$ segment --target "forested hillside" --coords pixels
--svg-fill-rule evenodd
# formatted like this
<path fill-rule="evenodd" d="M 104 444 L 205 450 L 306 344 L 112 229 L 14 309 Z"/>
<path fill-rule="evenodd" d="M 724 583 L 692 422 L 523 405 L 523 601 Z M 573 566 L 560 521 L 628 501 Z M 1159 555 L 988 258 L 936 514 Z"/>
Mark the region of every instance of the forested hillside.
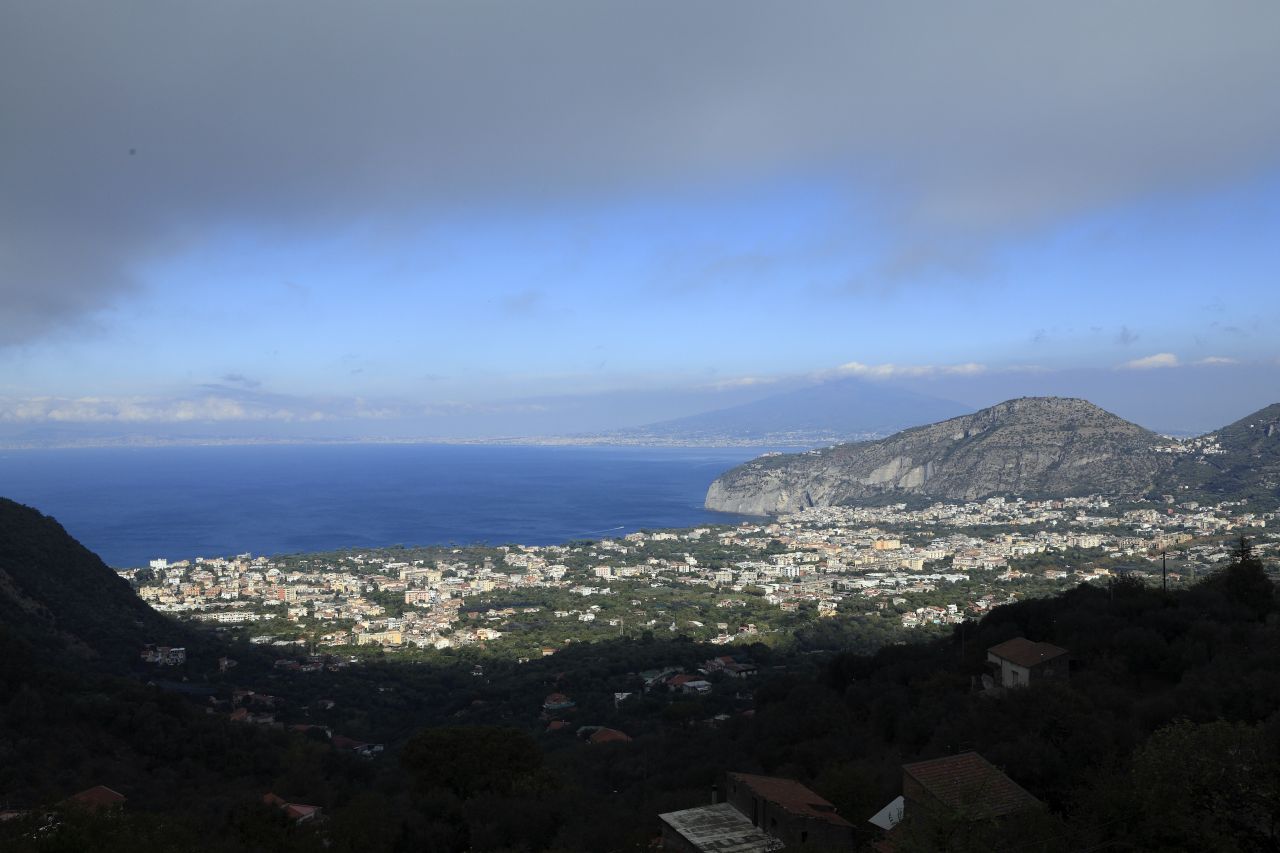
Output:
<path fill-rule="evenodd" d="M 937 641 L 886 647 L 872 654 L 834 650 L 779 653 L 762 646 L 710 647 L 679 639 L 576 644 L 538 661 L 440 667 L 389 663 L 313 671 L 277 666 L 277 653 L 246 647 L 229 650 L 240 664 L 224 673 L 198 659 L 166 673 L 139 668 L 117 673 L 92 663 L 72 669 L 21 625 L 0 628 L 0 783 L 0 847 L 6 850 L 539 851 L 647 850 L 658 833 L 657 813 L 704 804 L 727 770 L 799 779 L 834 803 L 856 827 L 863 847 L 881 836 L 866 820 L 901 792 L 901 764 L 972 749 L 982 754 L 1045 804 L 1045 810 L 1015 823 L 959 815 L 927 837 L 904 837 L 897 849 L 1074 851 L 1084 849 L 1275 850 L 1280 803 L 1280 627 L 1273 584 L 1244 542 L 1229 566 L 1194 587 L 1166 595 L 1135 582 L 1081 586 L 1060 596 L 1007 605 Z M 1071 679 L 998 693 L 979 691 L 987 648 L 1017 635 L 1062 646 L 1072 655 Z M 232 721 L 230 700 L 236 688 L 270 696 L 277 726 Z M 90 812 L 59 803 L 92 785 L 105 785 L 128 797 L 122 808 Z M 33 553 L 64 554 L 66 533 L 42 523 L 10 541 L 29 541 Z M 711 682 L 706 693 L 673 691 L 652 673 L 683 671 Z M 269 793 L 323 810 L 305 822 L 262 799 Z M 706 664 L 727 651 L 757 670 L 739 679 Z M 359 758 L 340 737 L 387 746 L 376 758 Z M 43 603 L 60 625 L 56 600 Z"/>
<path fill-rule="evenodd" d="M 1227 498 L 1247 500 L 1259 506 L 1275 506 L 1280 500 L 1280 402 L 1266 407 L 1195 441 L 1209 447 L 1214 452 L 1186 454 L 1170 473 L 1167 488 L 1211 500 Z"/>
<path fill-rule="evenodd" d="M 45 657 L 58 656 L 66 666 L 89 663 L 94 669 L 119 671 L 137 658 L 142 643 L 199 644 L 201 639 L 186 628 L 162 616 L 139 599 L 128 584 L 71 536 L 55 520 L 21 504 L 0 497 L 0 626 L 15 636 L 38 645 Z"/>

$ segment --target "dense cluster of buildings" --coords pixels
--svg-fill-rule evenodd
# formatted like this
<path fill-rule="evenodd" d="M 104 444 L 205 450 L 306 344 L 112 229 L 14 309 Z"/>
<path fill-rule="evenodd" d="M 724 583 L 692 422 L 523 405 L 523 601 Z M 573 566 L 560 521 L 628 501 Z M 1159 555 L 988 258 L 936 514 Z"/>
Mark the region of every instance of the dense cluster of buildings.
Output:
<path fill-rule="evenodd" d="M 157 609 L 212 623 L 283 622 L 294 637 L 305 634 L 314 645 L 447 648 L 494 641 L 545 608 L 528 604 L 533 590 L 556 591 L 558 604 L 542 615 L 567 623 L 622 630 L 626 619 L 609 598 L 624 592 L 634 628 L 677 630 L 676 622 L 665 623 L 662 609 L 647 606 L 646 590 L 665 588 L 714 601 L 714 622 L 690 621 L 711 642 L 728 643 L 766 629 L 737 615 L 748 601 L 762 601 L 784 613 L 805 609 L 821 619 L 841 612 L 894 613 L 904 626 L 957 623 L 1011 599 L 1014 583 L 1029 576 L 1062 586 L 1107 578 L 1115 572 L 1160 572 L 1160 553 L 1175 551 L 1174 584 L 1230 558 L 1229 536 L 1245 533 L 1270 548 L 1265 526 L 1276 514 L 1243 512 L 1238 504 L 1120 504 L 1097 496 L 1043 501 L 992 499 L 960 504 L 809 509 L 787 516 L 728 527 L 632 533 L 620 538 L 573 545 L 404 550 L 274 559 L 248 555 L 175 562 L 156 560 L 146 570 L 125 570 L 137 583 L 139 595 Z M 483 606 L 504 596 L 526 602 L 520 606 Z"/>

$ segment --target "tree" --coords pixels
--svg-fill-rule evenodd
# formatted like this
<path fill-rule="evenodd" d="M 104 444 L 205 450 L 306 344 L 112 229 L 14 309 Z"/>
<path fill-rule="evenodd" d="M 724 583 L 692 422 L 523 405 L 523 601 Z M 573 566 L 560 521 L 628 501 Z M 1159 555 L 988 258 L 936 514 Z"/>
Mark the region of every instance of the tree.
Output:
<path fill-rule="evenodd" d="M 1187 849 L 1250 850 L 1273 849 L 1277 841 L 1277 776 L 1275 767 L 1266 760 L 1261 728 L 1222 721 L 1198 725 L 1182 719 L 1155 733 L 1133 756 L 1132 787 L 1136 800 L 1134 828 L 1144 843 L 1163 849 Z"/>
<path fill-rule="evenodd" d="M 469 727 L 458 726 L 427 729 L 414 736 L 406 745 L 402 757 L 402 764 L 420 790 L 444 787 L 463 800 L 481 792 L 510 793 L 516 784 L 528 778 L 542 767 L 541 750 L 528 734 L 513 728 L 482 726 Z"/>
<path fill-rule="evenodd" d="M 1275 594 L 1274 585 L 1267 575 L 1261 560 L 1255 555 L 1251 542 L 1242 535 L 1232 553 L 1232 562 L 1212 576 L 1208 582 L 1221 588 L 1229 599 L 1249 610 L 1257 618 L 1263 618 L 1275 609 Z"/>

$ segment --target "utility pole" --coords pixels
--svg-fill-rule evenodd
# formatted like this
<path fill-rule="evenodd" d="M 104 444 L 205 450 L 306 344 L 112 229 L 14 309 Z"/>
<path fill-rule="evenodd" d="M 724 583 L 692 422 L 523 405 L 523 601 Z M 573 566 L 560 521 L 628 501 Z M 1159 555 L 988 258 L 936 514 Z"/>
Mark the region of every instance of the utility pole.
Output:
<path fill-rule="evenodd" d="M 1167 552 L 1163 549 L 1161 554 L 1162 558 L 1162 579 L 1163 593 L 1167 598 L 1167 561 L 1166 563 Z"/>

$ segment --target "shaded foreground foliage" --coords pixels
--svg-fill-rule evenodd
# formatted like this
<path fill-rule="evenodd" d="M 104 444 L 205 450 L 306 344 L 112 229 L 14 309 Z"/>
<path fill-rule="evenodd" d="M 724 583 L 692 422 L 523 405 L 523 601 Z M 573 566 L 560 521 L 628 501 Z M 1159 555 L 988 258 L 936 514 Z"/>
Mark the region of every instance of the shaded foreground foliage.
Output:
<path fill-rule="evenodd" d="M 982 753 L 1046 804 L 1043 812 L 1002 823 L 961 815 L 901 841 L 900 850 L 1274 850 L 1280 838 L 1280 621 L 1273 583 L 1243 541 L 1230 565 L 1192 588 L 1169 594 L 1124 580 L 1006 606 L 938 641 L 859 652 L 787 654 L 759 646 L 729 651 L 755 659 L 761 674 L 745 681 L 719 680 L 706 696 L 643 691 L 636 672 L 662 666 L 692 667 L 724 650 L 677 639 L 575 645 L 539 662 L 486 665 L 482 676 L 469 668 L 376 664 L 322 676 L 281 673 L 246 650 L 236 678 L 281 697 L 289 721 L 311 722 L 389 745 L 386 755 L 369 762 L 338 751 L 323 737 L 231 722 L 192 699 L 89 666 L 72 669 L 27 626 L 0 625 L 0 802 L 29 814 L 0 823 L 0 849 L 20 851 L 102 850 L 313 851 L 642 851 L 658 833 L 657 813 L 703 804 L 726 769 L 798 778 L 834 802 L 857 827 L 862 846 L 879 836 L 865 820 L 900 792 L 901 763 L 972 749 Z M 989 646 L 1018 635 L 1067 647 L 1073 654 L 1073 678 L 988 697 L 973 692 Z M 95 784 L 108 784 L 130 797 L 122 812 L 91 814 L 57 805 L 69 794 Z M 267 791 L 324 808 L 324 819 L 296 825 L 261 799 Z M 552 731 L 540 708 L 549 692 L 565 693 L 578 703 Z M 630 742 L 592 744 L 574 733 L 581 726 L 608 726 L 629 734 Z M 334 710 L 321 712 L 320 697 L 333 699 Z"/>

